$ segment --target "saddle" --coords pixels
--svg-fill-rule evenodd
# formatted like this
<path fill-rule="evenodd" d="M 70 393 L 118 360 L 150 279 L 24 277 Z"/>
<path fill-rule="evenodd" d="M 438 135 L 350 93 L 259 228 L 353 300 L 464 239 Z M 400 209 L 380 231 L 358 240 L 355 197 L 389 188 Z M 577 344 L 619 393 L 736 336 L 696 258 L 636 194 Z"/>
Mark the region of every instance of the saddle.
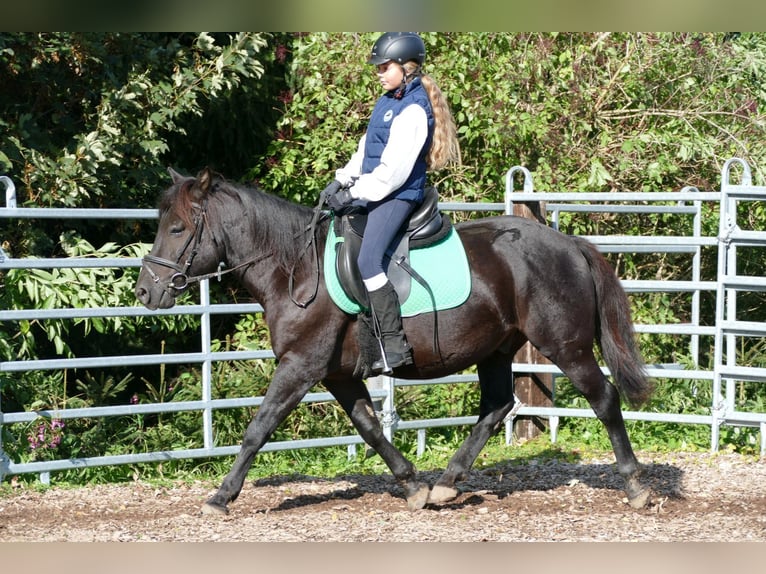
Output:
<path fill-rule="evenodd" d="M 386 254 L 387 258 L 384 268 L 402 303 L 406 300 L 410 293 L 412 278 L 421 279 L 410 266 L 410 249 L 424 248 L 440 241 L 448 235 L 452 227 L 451 220 L 438 209 L 438 191 L 436 187 L 427 187 L 425 191 L 423 201 L 411 215 L 406 225 L 402 229 Z M 354 213 L 335 218 L 333 222 L 335 235 L 344 239 L 337 243 L 336 270 L 342 289 L 350 299 L 365 308 L 369 308 L 368 296 L 358 268 L 357 261 L 367 220 L 367 213 Z"/>

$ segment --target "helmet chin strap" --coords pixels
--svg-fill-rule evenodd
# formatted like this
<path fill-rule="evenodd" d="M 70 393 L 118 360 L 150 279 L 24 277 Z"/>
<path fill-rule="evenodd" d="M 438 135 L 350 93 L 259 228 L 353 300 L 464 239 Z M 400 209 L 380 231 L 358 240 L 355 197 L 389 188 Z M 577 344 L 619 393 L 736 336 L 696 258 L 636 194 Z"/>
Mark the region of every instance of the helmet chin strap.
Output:
<path fill-rule="evenodd" d="M 413 72 L 408 74 L 405 69 L 403 65 L 399 65 L 402 69 L 403 73 L 403 78 L 400 87 L 395 91 L 394 96 L 397 99 L 401 99 L 403 96 L 407 86 L 412 80 L 421 76 L 422 74 L 422 67 L 418 66 Z"/>

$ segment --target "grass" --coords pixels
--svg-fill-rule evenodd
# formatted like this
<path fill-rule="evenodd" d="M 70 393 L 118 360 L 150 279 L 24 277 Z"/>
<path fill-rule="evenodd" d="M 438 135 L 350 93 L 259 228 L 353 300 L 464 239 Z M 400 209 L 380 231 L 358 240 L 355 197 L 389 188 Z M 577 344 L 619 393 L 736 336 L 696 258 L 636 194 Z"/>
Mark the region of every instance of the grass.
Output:
<path fill-rule="evenodd" d="M 219 483 L 230 468 L 234 458 L 230 457 L 102 467 L 52 473 L 50 482 L 58 488 L 74 488 L 96 484 L 128 483 L 138 481 L 158 486 L 169 486 L 173 484 L 199 482 Z M 258 455 L 248 475 L 248 480 L 277 476 L 311 476 L 321 478 L 330 478 L 346 475 L 368 475 L 391 474 L 383 459 L 374 453 L 369 454 L 361 444 L 355 457 L 349 457 L 345 447 L 333 447 L 266 452 Z M 543 460 L 553 459 L 574 462 L 578 460 L 608 455 L 612 452 L 566 442 L 551 443 L 547 434 L 521 444 L 505 445 L 503 435 L 491 438 L 476 460 L 474 468 L 480 469 L 504 463 L 521 464 L 532 459 Z M 421 472 L 443 470 L 465 436 L 454 434 L 450 437 L 433 436 L 422 455 L 418 457 L 413 444 L 407 441 L 407 437 L 396 437 L 397 445 Z M 44 490 L 50 487 L 39 482 L 37 474 L 26 474 L 13 477 L 13 483 L 34 489 Z M 0 484 L 0 496 L 8 495 L 14 488 L 8 479 Z"/>
<path fill-rule="evenodd" d="M 524 464 L 531 460 L 555 460 L 574 462 L 592 459 L 614 459 L 604 428 L 598 421 L 590 419 L 571 419 L 560 427 L 556 443 L 551 443 L 549 434 L 545 433 L 530 441 L 506 445 L 503 432 L 492 438 L 478 456 L 473 468 L 480 469 L 505 464 Z M 90 468 L 51 473 L 51 481 L 58 487 L 79 487 L 84 485 L 126 483 L 137 481 L 162 486 L 181 483 L 204 482 L 219 483 L 232 466 L 233 456 L 224 457 Z M 364 445 L 358 445 L 356 456 L 350 457 L 345 446 L 265 452 L 257 456 L 248 476 L 249 480 L 277 476 L 311 476 L 319 478 L 330 478 L 347 475 L 367 475 L 390 474 L 390 470 L 379 456 L 368 453 Z M 676 428 L 672 425 L 627 420 L 626 425 L 634 447 L 637 451 L 663 453 L 686 452 L 706 452 L 710 450 L 708 428 Z M 397 432 L 394 438 L 396 447 L 423 472 L 438 472 L 446 467 L 451 457 L 468 435 L 469 426 L 440 429 L 429 433 L 425 451 L 418 457 L 415 431 Z M 735 433 L 748 439 L 720 447 L 727 452 L 736 452 L 745 456 L 757 454 L 757 443 L 748 431 Z M 13 476 L 14 483 L 44 489 L 36 474 Z M 11 491 L 12 487 L 6 479 L 0 486 L 0 496 Z"/>

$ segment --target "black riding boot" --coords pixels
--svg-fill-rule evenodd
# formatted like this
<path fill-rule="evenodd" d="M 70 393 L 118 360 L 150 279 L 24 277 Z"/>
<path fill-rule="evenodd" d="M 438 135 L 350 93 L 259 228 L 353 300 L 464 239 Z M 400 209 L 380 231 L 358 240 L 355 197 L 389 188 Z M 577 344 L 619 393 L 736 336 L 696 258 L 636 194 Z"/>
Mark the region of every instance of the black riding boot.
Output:
<path fill-rule="evenodd" d="M 371 366 L 374 372 L 390 373 L 392 369 L 400 366 L 412 364 L 411 348 L 406 339 L 403 329 L 398 296 L 392 284 L 388 281 L 382 288 L 368 292 L 371 309 L 373 316 L 373 321 L 377 323 L 383 350 L 383 356 Z"/>

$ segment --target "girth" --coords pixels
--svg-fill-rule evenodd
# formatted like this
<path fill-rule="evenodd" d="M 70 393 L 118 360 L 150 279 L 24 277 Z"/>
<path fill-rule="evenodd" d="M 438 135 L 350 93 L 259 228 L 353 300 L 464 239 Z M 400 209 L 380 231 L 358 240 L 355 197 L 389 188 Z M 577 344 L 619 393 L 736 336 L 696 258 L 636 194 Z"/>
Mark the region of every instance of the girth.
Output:
<path fill-rule="evenodd" d="M 387 253 L 384 268 L 389 279 L 397 292 L 400 301 L 404 302 L 409 295 L 414 271 L 409 266 L 409 250 L 430 246 L 445 238 L 451 229 L 452 223 L 446 215 L 441 213 L 438 207 L 438 191 L 436 187 L 429 187 L 425 189 L 424 200 L 411 215 L 405 228 L 400 232 Z M 367 213 L 357 213 L 335 218 L 333 223 L 336 237 L 342 237 L 343 241 L 337 243 L 336 271 L 342 287 L 348 297 L 363 307 L 369 308 L 367 293 L 358 268 L 357 261 L 367 220 Z"/>

